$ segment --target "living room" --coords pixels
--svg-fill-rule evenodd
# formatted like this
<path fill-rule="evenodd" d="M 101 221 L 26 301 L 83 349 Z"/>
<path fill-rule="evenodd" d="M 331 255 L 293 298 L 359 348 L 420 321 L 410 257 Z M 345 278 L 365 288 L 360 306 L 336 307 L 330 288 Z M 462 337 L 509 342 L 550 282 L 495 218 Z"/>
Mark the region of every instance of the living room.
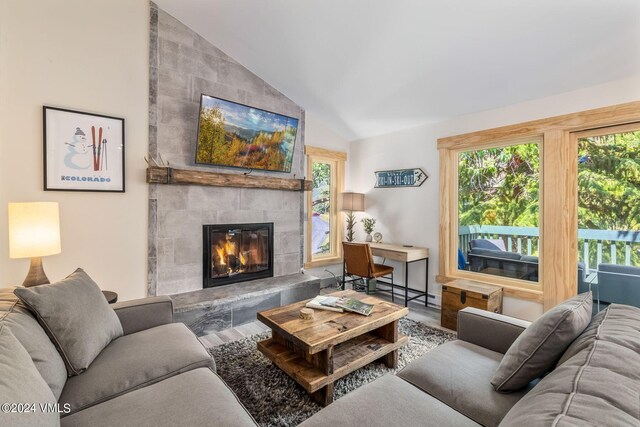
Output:
<path fill-rule="evenodd" d="M 640 217 L 638 213 L 640 125 L 640 7 L 635 1 L 441 2 L 355 0 L 346 2 L 143 0 L 0 1 L 0 128 L 1 226 L 0 353 L 1 425 L 451 425 L 638 425 L 640 385 Z M 358 301 L 373 311 L 367 316 L 351 312 Z M 333 307 L 305 304 L 316 297 Z M 338 303 L 325 297 L 338 292 Z"/>

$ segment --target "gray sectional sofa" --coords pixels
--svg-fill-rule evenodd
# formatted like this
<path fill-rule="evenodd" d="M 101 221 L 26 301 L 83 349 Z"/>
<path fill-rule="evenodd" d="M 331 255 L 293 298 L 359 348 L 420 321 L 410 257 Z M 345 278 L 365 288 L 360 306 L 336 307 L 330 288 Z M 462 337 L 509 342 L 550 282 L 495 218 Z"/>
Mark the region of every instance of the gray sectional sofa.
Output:
<path fill-rule="evenodd" d="M 468 307 L 459 312 L 458 339 L 444 344 L 411 363 L 396 375 L 387 375 L 354 391 L 325 408 L 303 423 L 300 427 L 317 427 L 331 425 L 361 425 L 371 427 L 386 427 L 390 425 L 415 426 L 525 426 L 529 427 L 594 425 L 601 426 L 640 426 L 640 308 L 613 304 L 594 317 L 584 331 L 570 345 L 550 373 L 519 391 L 511 393 L 497 393 L 490 382 L 504 355 L 515 340 L 528 326 L 528 322 Z"/>
<path fill-rule="evenodd" d="M 550 426 L 599 425 L 640 426 L 640 308 L 614 304 L 590 319 L 590 308 L 583 324 L 559 359 L 554 359 L 550 373 L 511 393 L 496 393 L 491 383 L 507 352 L 523 331 L 533 332 L 536 325 L 510 317 L 471 308 L 459 312 L 458 339 L 444 344 L 411 363 L 396 375 L 386 375 L 341 398 L 302 423 L 302 427 L 347 426 L 387 427 L 391 425 L 414 426 Z M 14 296 L 13 288 L 0 289 L 0 396 L 26 403 L 59 403 L 59 412 L 23 413 L 0 412 L 0 426 L 256 426 L 255 422 L 233 393 L 215 373 L 214 361 L 196 337 L 183 323 L 173 323 L 172 301 L 167 297 L 154 297 L 112 305 L 125 333 L 105 347 L 85 371 L 69 378 L 62 358 L 32 313 Z"/>
<path fill-rule="evenodd" d="M 0 370 L 10 371 L 12 366 L 35 367 L 41 378 L 31 378 L 29 386 L 37 385 L 48 390 L 24 393 L 25 381 L 8 378 L 0 379 L 0 396 L 23 396 L 27 404 L 41 396 L 52 395 L 59 405 L 59 413 L 36 414 L 0 413 L 0 426 L 20 426 L 61 425 L 65 427 L 78 426 L 157 426 L 161 425 L 210 426 L 256 426 L 255 422 L 232 392 L 216 374 L 213 359 L 194 334 L 183 323 L 173 323 L 173 309 L 170 297 L 154 297 L 112 305 L 121 323 L 124 335 L 111 342 L 97 357 L 86 371 L 69 378 L 62 358 L 34 316 L 15 296 L 12 288 L 0 289 L 0 342 L 10 332 L 24 349 L 11 349 L 8 345 L 0 346 Z"/>

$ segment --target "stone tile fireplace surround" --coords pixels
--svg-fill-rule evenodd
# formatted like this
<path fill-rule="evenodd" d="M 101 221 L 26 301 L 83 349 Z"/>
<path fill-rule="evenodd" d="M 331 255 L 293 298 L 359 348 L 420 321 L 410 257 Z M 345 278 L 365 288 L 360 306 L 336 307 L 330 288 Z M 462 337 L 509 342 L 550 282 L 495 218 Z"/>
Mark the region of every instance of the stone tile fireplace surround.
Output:
<path fill-rule="evenodd" d="M 299 178 L 303 177 L 304 127 L 304 110 L 251 72 L 174 18 L 152 4 L 151 14 L 150 63 L 150 131 L 149 152 L 151 158 L 163 160 L 173 167 L 232 173 L 244 172 L 227 169 L 194 166 L 200 94 L 205 94 L 250 105 L 300 119 L 291 174 L 277 174 L 278 177 Z M 202 224 L 209 224 L 274 222 L 274 277 L 283 277 L 299 273 L 303 260 L 304 193 L 292 191 L 213 187 L 190 185 L 164 185 L 150 184 L 149 191 L 148 295 L 178 294 L 202 289 Z M 253 175 L 265 174 L 254 170 Z"/>

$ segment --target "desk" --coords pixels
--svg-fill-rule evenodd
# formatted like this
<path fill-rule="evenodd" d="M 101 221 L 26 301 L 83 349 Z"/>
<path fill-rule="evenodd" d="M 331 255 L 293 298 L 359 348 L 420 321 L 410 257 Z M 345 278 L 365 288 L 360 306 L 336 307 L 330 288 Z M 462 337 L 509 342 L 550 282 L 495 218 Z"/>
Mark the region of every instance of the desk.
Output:
<path fill-rule="evenodd" d="M 409 247 L 397 244 L 383 243 L 377 243 L 371 242 L 370 245 L 373 256 L 376 256 L 391 260 L 402 262 L 405 264 L 404 274 L 405 278 L 404 292 L 405 308 L 409 301 L 422 297 L 424 297 L 425 306 L 428 306 L 428 279 L 429 267 L 428 263 L 429 259 L 429 248 L 409 246 Z M 425 280 L 425 291 L 415 289 L 408 287 L 408 267 L 410 263 L 424 261 L 426 269 Z M 391 286 L 390 282 L 378 280 L 376 282 L 386 285 Z M 410 298 L 408 296 L 409 290 L 418 294 Z M 401 287 L 403 286 L 393 284 L 391 291 L 393 294 L 393 289 L 397 286 Z"/>

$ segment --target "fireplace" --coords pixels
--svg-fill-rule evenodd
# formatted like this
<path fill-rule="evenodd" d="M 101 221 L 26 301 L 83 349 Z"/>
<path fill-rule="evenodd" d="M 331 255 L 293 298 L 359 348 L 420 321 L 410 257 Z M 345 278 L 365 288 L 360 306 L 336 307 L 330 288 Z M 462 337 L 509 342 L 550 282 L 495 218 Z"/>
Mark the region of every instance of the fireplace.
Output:
<path fill-rule="evenodd" d="M 203 225 L 203 288 L 212 287 L 273 276 L 273 223 L 254 223 L 250 224 Z"/>

